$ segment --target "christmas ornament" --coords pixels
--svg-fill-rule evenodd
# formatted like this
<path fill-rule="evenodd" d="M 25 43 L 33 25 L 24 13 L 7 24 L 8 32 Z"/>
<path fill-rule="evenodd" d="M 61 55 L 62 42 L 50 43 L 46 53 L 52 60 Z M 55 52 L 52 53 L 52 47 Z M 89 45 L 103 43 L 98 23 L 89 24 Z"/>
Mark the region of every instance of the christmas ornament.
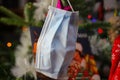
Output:
<path fill-rule="evenodd" d="M 93 18 L 92 17 L 92 15 L 90 14 L 86 17 L 89 19 Z"/>
<path fill-rule="evenodd" d="M 103 33 L 103 29 L 102 28 L 98 28 L 98 33 L 101 34 Z"/>

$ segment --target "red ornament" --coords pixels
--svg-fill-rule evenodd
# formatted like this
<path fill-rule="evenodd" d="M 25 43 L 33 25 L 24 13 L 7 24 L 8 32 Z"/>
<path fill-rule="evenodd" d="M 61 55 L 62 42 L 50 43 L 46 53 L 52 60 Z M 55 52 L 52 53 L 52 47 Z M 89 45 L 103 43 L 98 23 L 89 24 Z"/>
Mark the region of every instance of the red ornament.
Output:
<path fill-rule="evenodd" d="M 92 17 L 92 15 L 90 13 L 87 17 L 89 18 L 87 19 L 91 19 Z"/>
<path fill-rule="evenodd" d="M 101 2 L 99 7 L 98 10 L 98 19 L 102 21 L 104 18 L 104 11 L 103 13 L 104 9 L 103 6 L 103 2 Z"/>
<path fill-rule="evenodd" d="M 101 34 L 103 33 L 103 29 L 102 28 L 98 28 L 98 33 Z"/>
<path fill-rule="evenodd" d="M 88 77 L 89 75 L 88 69 L 87 71 L 86 69 L 83 73 L 84 77 Z"/>

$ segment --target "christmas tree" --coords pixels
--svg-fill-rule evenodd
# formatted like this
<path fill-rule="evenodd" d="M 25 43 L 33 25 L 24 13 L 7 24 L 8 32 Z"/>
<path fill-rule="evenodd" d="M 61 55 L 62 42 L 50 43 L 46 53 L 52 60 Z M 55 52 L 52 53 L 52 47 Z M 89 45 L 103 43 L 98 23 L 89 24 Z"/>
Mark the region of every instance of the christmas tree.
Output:
<path fill-rule="evenodd" d="M 105 38 L 105 42 L 107 39 L 107 43 L 109 40 L 107 32 L 109 29 L 111 25 L 109 22 L 102 21 L 97 18 L 96 18 L 93 8 L 94 10 L 95 4 L 96 2 L 93 0 L 70 0 L 70 1 L 72 5 L 75 10 L 75 11 L 79 11 L 80 21 L 79 30 L 83 29 L 87 30 L 87 34 L 89 35 L 93 48 L 95 49 L 95 45 L 97 48 L 96 54 L 97 52 L 98 54 L 97 56 L 95 53 L 95 60 L 96 58 L 100 58 L 99 60 L 103 59 L 102 60 L 106 59 L 105 62 L 107 63 L 110 58 L 110 55 L 105 54 L 103 53 L 108 53 L 110 51 L 110 47 L 107 46 L 107 47 L 103 45 L 101 45 L 105 47 L 103 48 L 98 49 L 100 46 L 100 45 L 102 42 L 101 38 Z M 17 27 L 24 27 L 22 26 L 28 27 L 33 26 L 42 27 L 42 26 L 44 22 L 45 16 L 47 12 L 47 8 L 50 3 L 51 0 L 50 1 L 46 0 L 42 0 L 40 1 L 38 0 L 37 4 L 33 5 L 33 3 L 28 3 L 25 5 L 23 13 L 24 17 L 19 16 L 15 14 L 15 13 L 8 9 L 2 6 L 0 6 L 0 12 L 5 15 L 4 17 L 0 17 L 0 22 L 4 23 L 8 25 L 13 25 Z M 66 0 L 61 0 L 63 4 L 63 6 L 67 6 L 68 4 Z M 93 39 L 97 41 L 94 42 L 93 40 Z M 105 57 L 100 57 L 100 56 L 104 56 Z M 42 8 L 41 10 L 41 6 L 43 6 Z M 40 18 L 38 17 L 39 15 L 40 17 Z M 108 45 L 110 45 L 109 42 Z M 44 10 L 45 7 L 45 12 Z M 93 41 L 94 43 L 93 45 Z M 47 5 L 44 5 L 45 4 Z M 13 52 L 13 49 L 12 50 Z M 105 51 L 102 51 L 103 50 Z"/>

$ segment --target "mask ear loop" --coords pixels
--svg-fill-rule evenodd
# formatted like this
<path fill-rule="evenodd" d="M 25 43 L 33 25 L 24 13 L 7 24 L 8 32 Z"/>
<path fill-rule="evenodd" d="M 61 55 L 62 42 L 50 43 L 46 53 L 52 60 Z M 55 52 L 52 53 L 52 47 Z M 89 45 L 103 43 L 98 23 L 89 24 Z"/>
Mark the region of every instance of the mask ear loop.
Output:
<path fill-rule="evenodd" d="M 68 3 L 73 13 L 74 11 L 75 13 L 75 11 L 72 6 L 69 0 L 67 0 Z M 51 1 L 51 6 L 53 6 L 54 2 L 54 0 Z"/>
<path fill-rule="evenodd" d="M 75 11 L 72 6 L 69 0 L 67 0 L 68 3 L 73 13 L 74 11 L 75 13 Z"/>
<path fill-rule="evenodd" d="M 54 2 L 54 0 L 51 1 L 51 6 L 53 6 Z"/>

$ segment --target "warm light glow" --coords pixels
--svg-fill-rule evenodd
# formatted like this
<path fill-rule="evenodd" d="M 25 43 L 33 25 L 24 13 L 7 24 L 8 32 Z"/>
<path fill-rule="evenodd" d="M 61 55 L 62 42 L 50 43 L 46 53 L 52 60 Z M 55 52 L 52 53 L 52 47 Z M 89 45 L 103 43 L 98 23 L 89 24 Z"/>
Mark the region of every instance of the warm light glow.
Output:
<path fill-rule="evenodd" d="M 9 41 L 7 44 L 7 47 L 11 47 L 12 45 L 11 41 L 10 43 Z"/>
<path fill-rule="evenodd" d="M 22 31 L 27 31 L 28 28 L 24 26 L 22 27 Z"/>

